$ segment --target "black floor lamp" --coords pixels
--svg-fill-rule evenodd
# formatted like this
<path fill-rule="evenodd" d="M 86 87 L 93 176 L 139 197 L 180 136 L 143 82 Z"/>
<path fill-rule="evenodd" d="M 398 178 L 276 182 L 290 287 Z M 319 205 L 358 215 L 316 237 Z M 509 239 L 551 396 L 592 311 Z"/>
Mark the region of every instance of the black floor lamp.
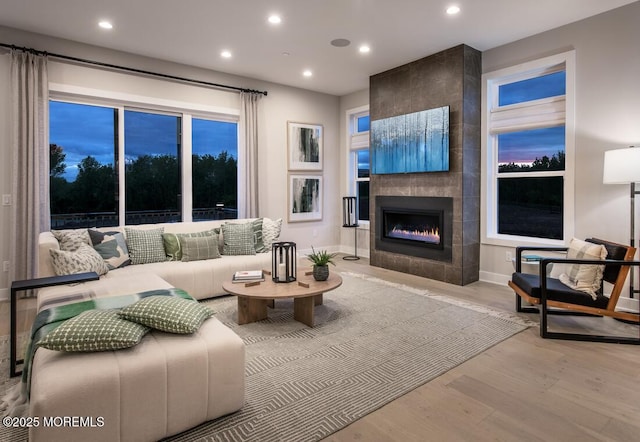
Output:
<path fill-rule="evenodd" d="M 357 232 L 358 222 L 357 203 L 357 199 L 354 195 L 354 197 L 343 197 L 343 227 L 350 228 L 354 228 L 355 248 L 354 255 L 349 255 L 342 258 L 345 260 L 358 260 L 360 259 L 357 254 Z"/>
<path fill-rule="evenodd" d="M 640 181 L 640 147 L 630 146 L 629 148 L 605 151 L 604 162 L 603 183 L 608 184 L 630 184 L 630 246 L 635 247 L 635 240 L 636 236 L 635 225 L 635 196 L 640 194 L 640 190 L 636 190 L 636 183 Z M 633 299 L 635 294 L 640 294 L 640 289 L 636 289 L 634 284 L 636 271 L 632 268 L 630 275 L 630 291 L 629 296 Z"/>

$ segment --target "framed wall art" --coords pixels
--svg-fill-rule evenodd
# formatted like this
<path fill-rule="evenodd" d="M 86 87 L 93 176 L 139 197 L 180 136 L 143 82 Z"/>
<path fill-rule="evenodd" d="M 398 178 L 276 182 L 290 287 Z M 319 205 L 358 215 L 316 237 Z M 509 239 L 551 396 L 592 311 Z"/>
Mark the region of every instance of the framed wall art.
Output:
<path fill-rule="evenodd" d="M 288 169 L 295 171 L 321 171 L 323 162 L 323 126 L 318 124 L 311 124 L 292 122 L 288 122 Z"/>
<path fill-rule="evenodd" d="M 288 221 L 292 222 L 315 221 L 322 220 L 323 196 L 322 175 L 289 174 L 288 211 Z"/>

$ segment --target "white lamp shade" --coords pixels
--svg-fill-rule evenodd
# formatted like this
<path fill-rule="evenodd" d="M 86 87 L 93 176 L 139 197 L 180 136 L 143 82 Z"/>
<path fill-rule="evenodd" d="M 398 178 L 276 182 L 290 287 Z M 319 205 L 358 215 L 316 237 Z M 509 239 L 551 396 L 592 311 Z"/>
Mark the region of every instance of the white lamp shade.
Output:
<path fill-rule="evenodd" d="M 632 147 L 628 148 L 613 150 L 605 152 L 604 160 L 603 183 L 608 184 L 627 184 L 636 182 L 640 182 L 640 147 Z"/>

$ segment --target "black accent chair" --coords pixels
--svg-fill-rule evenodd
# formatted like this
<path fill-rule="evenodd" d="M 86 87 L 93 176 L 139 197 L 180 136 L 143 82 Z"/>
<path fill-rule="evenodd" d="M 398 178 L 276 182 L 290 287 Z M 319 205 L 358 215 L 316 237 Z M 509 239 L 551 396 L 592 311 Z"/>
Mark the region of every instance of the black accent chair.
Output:
<path fill-rule="evenodd" d="M 607 260 L 591 260 L 559 258 L 544 258 L 539 263 L 539 275 L 521 273 L 522 253 L 526 251 L 568 251 L 567 247 L 516 247 L 516 270 L 508 284 L 516 292 L 516 311 L 521 312 L 531 312 L 540 313 L 540 334 L 542 338 L 629 344 L 640 344 L 640 327 L 638 331 L 638 337 L 622 337 L 585 334 L 552 332 L 548 331 L 547 314 L 563 314 L 613 317 L 640 326 L 640 315 L 636 313 L 616 311 L 616 306 L 631 266 L 640 266 L 640 261 L 633 261 L 636 249 L 632 247 L 590 237 L 587 242 L 604 245 L 607 250 Z M 605 264 L 603 280 L 614 285 L 608 297 L 603 294 L 602 284 L 595 300 L 587 293 L 570 288 L 558 280 L 547 276 L 547 266 L 552 263 L 575 264 Z M 522 307 L 523 298 L 535 307 Z"/>

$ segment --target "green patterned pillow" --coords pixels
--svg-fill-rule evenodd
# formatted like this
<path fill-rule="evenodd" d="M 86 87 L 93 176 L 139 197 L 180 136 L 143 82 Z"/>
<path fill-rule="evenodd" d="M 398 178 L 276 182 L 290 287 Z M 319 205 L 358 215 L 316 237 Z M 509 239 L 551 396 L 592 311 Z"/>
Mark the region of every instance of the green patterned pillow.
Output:
<path fill-rule="evenodd" d="M 253 228 L 254 244 L 254 248 L 256 252 L 263 250 L 265 246 L 263 238 L 263 218 L 259 218 L 250 222 Z"/>
<path fill-rule="evenodd" d="M 222 234 L 224 243 L 223 250 L 223 255 L 256 255 L 256 250 L 254 244 L 254 229 L 253 225 L 250 221 L 249 223 L 240 224 L 226 223 L 222 225 Z"/>
<path fill-rule="evenodd" d="M 91 240 L 87 229 L 68 229 L 66 230 L 52 230 L 51 232 L 58 241 L 61 250 L 66 251 L 74 251 L 78 249 L 81 244 L 86 244 L 91 245 Z"/>
<path fill-rule="evenodd" d="M 133 264 L 142 264 L 166 261 L 167 260 L 163 243 L 162 234 L 165 231 L 163 227 L 145 230 L 146 229 L 135 229 L 125 227 L 126 240 L 130 258 Z"/>
<path fill-rule="evenodd" d="M 48 334 L 35 345 L 56 351 L 77 352 L 107 351 L 128 348 L 136 345 L 149 330 L 147 326 L 121 319 L 116 310 L 88 310 L 66 321 Z"/>
<path fill-rule="evenodd" d="M 48 249 L 52 260 L 52 264 L 55 272 L 58 276 L 89 272 L 95 272 L 99 275 L 104 275 L 110 270 L 99 253 L 87 244 L 80 244 L 79 248 L 74 251 L 69 251 L 53 249 Z"/>
<path fill-rule="evenodd" d="M 182 255 L 181 260 L 185 262 L 190 261 L 202 260 L 220 258 L 221 256 L 218 249 L 218 242 L 217 237 L 212 236 L 194 237 L 180 236 L 179 239 L 181 246 Z"/>
<path fill-rule="evenodd" d="M 142 299 L 122 309 L 119 313 L 120 317 L 159 330 L 167 332 L 183 334 L 191 334 L 198 330 L 202 323 L 207 319 L 213 315 L 213 312 L 207 307 L 194 300 L 189 300 L 181 298 L 165 296 L 151 296 Z"/>
<path fill-rule="evenodd" d="M 192 237 L 219 236 L 219 231 L 217 232 L 212 229 L 211 230 L 189 233 L 163 233 L 162 236 L 166 257 L 171 261 L 180 261 L 182 258 L 182 252 L 180 238 L 185 237 Z"/>

